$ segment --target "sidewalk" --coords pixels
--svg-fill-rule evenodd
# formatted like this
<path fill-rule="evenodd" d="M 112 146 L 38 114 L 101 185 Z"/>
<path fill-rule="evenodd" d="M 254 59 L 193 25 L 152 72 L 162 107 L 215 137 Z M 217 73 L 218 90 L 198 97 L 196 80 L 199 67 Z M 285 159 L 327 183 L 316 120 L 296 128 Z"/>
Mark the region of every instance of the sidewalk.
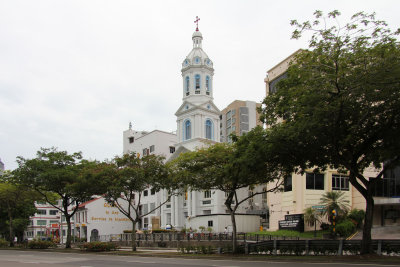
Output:
<path fill-rule="evenodd" d="M 371 233 L 372 239 L 378 240 L 379 239 L 400 239 L 400 226 L 385 226 L 383 227 L 374 227 L 371 229 Z M 354 240 L 361 240 L 362 238 L 362 231 L 360 231 L 351 239 Z"/>

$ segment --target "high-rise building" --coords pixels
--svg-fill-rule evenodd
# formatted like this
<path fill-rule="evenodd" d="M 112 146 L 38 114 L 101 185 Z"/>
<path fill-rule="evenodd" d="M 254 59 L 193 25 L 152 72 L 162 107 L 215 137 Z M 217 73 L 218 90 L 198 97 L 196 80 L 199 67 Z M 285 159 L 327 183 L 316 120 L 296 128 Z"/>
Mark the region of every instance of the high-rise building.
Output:
<path fill-rule="evenodd" d="M 0 174 L 2 174 L 5 169 L 5 165 L 4 164 L 1 160 L 0 158 Z"/>
<path fill-rule="evenodd" d="M 259 118 L 259 113 L 257 112 L 257 108 L 261 107 L 261 103 L 257 103 L 253 101 L 247 101 L 235 100 L 224 109 L 221 111 L 220 136 L 221 142 L 231 142 L 230 134 L 234 134 L 238 136 L 241 136 L 249 131 L 254 127 L 263 125 Z"/>

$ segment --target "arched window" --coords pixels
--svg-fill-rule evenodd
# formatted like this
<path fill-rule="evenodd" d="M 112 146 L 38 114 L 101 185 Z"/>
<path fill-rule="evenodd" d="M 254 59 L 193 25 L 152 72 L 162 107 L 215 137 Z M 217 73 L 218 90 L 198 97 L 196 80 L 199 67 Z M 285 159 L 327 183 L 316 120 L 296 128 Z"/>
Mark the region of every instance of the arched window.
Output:
<path fill-rule="evenodd" d="M 210 77 L 208 76 L 206 76 L 206 90 L 209 91 L 211 90 L 211 84 Z"/>
<path fill-rule="evenodd" d="M 201 75 L 197 74 L 195 76 L 195 88 L 196 90 L 200 89 L 200 76 Z"/>
<path fill-rule="evenodd" d="M 191 139 L 191 122 L 190 120 L 186 120 L 184 123 L 184 140 L 188 140 Z"/>
<path fill-rule="evenodd" d="M 189 92 L 190 88 L 190 83 L 189 76 L 186 76 L 186 92 Z"/>
<path fill-rule="evenodd" d="M 211 120 L 209 119 L 207 119 L 205 123 L 205 133 L 206 139 L 211 139 L 212 141 L 213 137 L 213 124 Z"/>

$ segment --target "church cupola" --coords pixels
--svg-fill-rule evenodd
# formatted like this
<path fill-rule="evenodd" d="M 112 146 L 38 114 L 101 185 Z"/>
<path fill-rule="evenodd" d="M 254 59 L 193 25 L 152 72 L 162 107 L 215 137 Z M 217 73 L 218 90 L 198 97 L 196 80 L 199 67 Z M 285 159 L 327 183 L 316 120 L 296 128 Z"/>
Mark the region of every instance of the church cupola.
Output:
<path fill-rule="evenodd" d="M 220 111 L 213 102 L 213 76 L 214 74 L 213 63 L 208 56 L 202 49 L 202 42 L 203 38 L 201 33 L 198 28 L 198 23 L 200 19 L 196 16 L 196 29 L 192 36 L 193 44 L 192 50 L 184 60 L 182 64 L 182 70 L 183 100 L 181 105 L 175 114 L 177 117 L 177 128 L 178 144 L 175 144 L 178 152 L 181 146 L 189 150 L 193 150 L 213 142 L 219 142 L 220 132 Z"/>
<path fill-rule="evenodd" d="M 201 32 L 199 31 L 198 24 L 200 18 L 196 17 L 195 24 L 196 22 L 196 29 L 192 36 L 193 44 L 193 49 L 184 60 L 182 64 L 183 92 L 183 99 L 192 102 L 204 102 L 205 99 L 213 99 L 213 93 L 212 89 L 214 69 L 213 68 L 213 63 L 208 56 L 202 49 L 202 42 L 203 38 Z"/>

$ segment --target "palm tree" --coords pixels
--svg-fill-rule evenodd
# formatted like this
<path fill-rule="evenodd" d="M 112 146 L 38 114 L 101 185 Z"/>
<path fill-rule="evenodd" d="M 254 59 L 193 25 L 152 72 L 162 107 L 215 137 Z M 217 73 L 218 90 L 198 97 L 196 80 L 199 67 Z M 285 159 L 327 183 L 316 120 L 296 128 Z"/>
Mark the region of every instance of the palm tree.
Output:
<path fill-rule="evenodd" d="M 325 207 L 323 214 L 327 216 L 330 222 L 331 220 L 332 222 L 332 211 L 335 210 L 336 212 L 336 216 L 340 217 L 344 217 L 348 212 L 350 209 L 349 201 L 350 200 L 346 199 L 345 192 L 339 191 L 329 191 L 331 192 L 326 192 L 320 199 L 320 203 L 324 205 Z"/>
<path fill-rule="evenodd" d="M 321 216 L 321 212 L 311 207 L 309 207 L 304 210 L 304 221 L 310 226 L 314 226 L 314 237 L 318 236 L 317 235 L 316 232 L 317 222 L 320 222 Z"/>

